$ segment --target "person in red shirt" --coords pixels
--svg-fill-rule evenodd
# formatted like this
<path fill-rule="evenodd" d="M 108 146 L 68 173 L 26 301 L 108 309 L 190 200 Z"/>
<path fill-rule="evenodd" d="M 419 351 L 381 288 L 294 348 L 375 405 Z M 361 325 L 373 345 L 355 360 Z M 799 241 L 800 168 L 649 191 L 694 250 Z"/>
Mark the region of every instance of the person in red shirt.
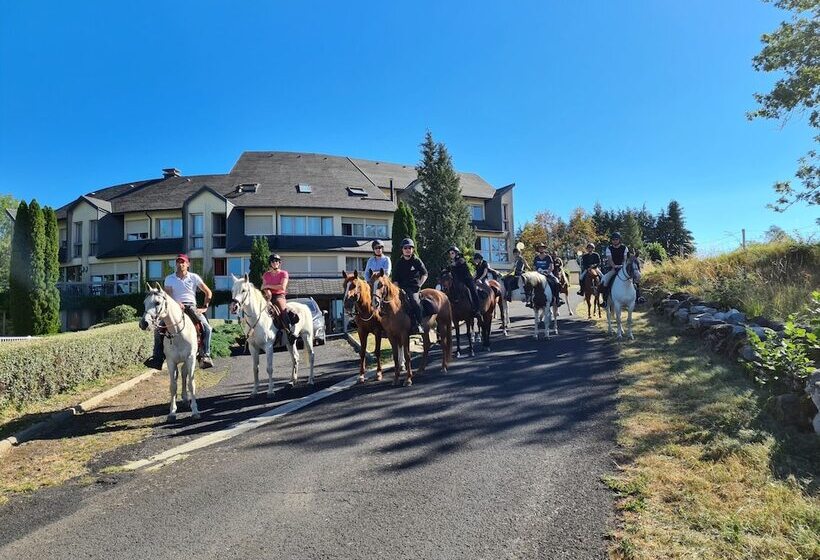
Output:
<path fill-rule="evenodd" d="M 286 299 L 287 287 L 289 276 L 287 271 L 281 269 L 281 257 L 275 253 L 270 255 L 269 260 L 269 269 L 264 273 L 262 279 L 263 283 L 262 290 L 267 300 L 278 309 L 283 324 L 289 333 L 291 326 L 290 317 L 286 307 Z"/>

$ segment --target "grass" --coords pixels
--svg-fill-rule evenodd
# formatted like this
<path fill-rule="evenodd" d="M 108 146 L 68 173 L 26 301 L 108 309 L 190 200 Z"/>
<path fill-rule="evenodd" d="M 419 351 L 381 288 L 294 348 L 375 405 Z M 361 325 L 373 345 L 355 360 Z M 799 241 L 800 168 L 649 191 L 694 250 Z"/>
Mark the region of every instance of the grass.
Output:
<path fill-rule="evenodd" d="M 381 343 L 381 356 L 382 360 L 392 360 L 392 347 L 387 337 L 383 337 Z M 371 334 L 367 338 L 367 346 L 366 350 L 372 355 L 375 351 L 375 336 Z M 361 342 L 356 331 L 349 332 L 349 334 L 357 343 L 361 345 Z M 372 361 L 368 356 L 368 362 Z M 376 360 L 372 360 L 374 364 Z"/>
<path fill-rule="evenodd" d="M 640 559 L 695 558 L 707 560 L 730 559 L 820 559 L 820 481 L 818 477 L 820 438 L 812 433 L 802 433 L 776 425 L 764 410 L 765 393 L 748 380 L 740 368 L 718 357 L 705 356 L 699 341 L 681 336 L 668 325 L 652 321 L 647 314 L 635 313 L 636 340 L 621 347 L 622 370 L 619 375 L 619 420 L 618 441 L 621 451 L 617 473 L 603 480 L 616 494 L 621 527 L 614 534 L 609 556 L 618 559 Z"/>
<path fill-rule="evenodd" d="M 811 291 L 820 285 L 820 243 L 807 244 L 788 240 L 766 244 L 753 244 L 747 249 L 703 259 L 674 259 L 659 265 L 648 265 L 642 280 L 643 287 L 655 293 L 684 291 L 701 298 L 743 311 L 752 317 L 762 315 L 771 319 L 784 320 L 791 313 L 800 309 L 808 302 Z"/>

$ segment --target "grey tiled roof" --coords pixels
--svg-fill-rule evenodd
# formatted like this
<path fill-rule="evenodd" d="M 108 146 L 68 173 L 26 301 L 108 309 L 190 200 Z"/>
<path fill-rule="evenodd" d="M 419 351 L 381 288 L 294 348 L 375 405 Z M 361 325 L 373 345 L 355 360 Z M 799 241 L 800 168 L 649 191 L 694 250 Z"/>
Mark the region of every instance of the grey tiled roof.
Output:
<path fill-rule="evenodd" d="M 328 295 L 341 297 L 343 293 L 343 280 L 340 273 L 339 278 L 293 278 L 289 279 L 287 288 L 288 294 L 288 298 L 304 296 Z"/>
<path fill-rule="evenodd" d="M 395 188 L 401 191 L 405 189 L 418 178 L 415 166 L 373 161 L 351 158 L 352 162 L 376 184 L 381 187 L 389 187 L 391 177 Z M 492 198 L 496 190 L 488 183 L 476 174 L 459 172 L 460 186 L 464 197 Z"/>

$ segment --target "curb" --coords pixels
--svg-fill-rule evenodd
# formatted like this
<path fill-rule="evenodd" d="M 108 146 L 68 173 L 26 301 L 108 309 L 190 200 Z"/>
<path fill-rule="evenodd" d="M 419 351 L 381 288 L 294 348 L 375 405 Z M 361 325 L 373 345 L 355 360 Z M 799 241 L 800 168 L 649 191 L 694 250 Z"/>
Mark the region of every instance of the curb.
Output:
<path fill-rule="evenodd" d="M 97 408 L 101 403 L 130 389 L 139 383 L 152 377 L 161 370 L 151 369 L 131 379 L 121 383 L 102 393 L 84 401 L 75 406 L 52 414 L 47 419 L 34 424 L 0 441 L 0 456 L 7 454 L 16 446 L 27 441 L 44 432 L 52 430 L 76 416 Z"/>

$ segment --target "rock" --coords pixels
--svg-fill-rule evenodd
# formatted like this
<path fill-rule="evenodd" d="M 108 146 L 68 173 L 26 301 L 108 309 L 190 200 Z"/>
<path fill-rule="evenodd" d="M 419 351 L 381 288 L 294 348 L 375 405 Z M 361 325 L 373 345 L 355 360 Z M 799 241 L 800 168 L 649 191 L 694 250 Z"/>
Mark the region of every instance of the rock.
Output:
<path fill-rule="evenodd" d="M 774 331 L 781 332 L 785 330 L 785 325 L 777 321 L 771 320 L 761 316 L 757 316 L 750 321 L 762 327 L 770 329 Z"/>
<path fill-rule="evenodd" d="M 759 354 L 748 344 L 743 344 L 740 348 L 738 352 L 738 358 L 744 361 L 749 362 L 754 362 L 760 358 Z"/>
<path fill-rule="evenodd" d="M 746 323 L 747 319 L 745 314 L 735 309 L 730 309 L 726 314 L 725 321 L 730 323 L 737 324 L 741 324 Z"/>
<path fill-rule="evenodd" d="M 816 411 L 814 415 L 812 425 L 815 432 L 816 433 L 820 434 L 820 369 L 815 369 L 813 373 L 808 378 L 806 384 L 805 391 L 812 401 Z"/>
<path fill-rule="evenodd" d="M 701 314 L 706 313 L 707 307 L 702 305 L 694 305 L 690 306 L 690 313 Z"/>
<path fill-rule="evenodd" d="M 774 331 L 771 329 L 756 325 L 750 325 L 746 327 L 755 333 L 760 339 L 764 341 L 770 337 L 774 335 Z"/>
<path fill-rule="evenodd" d="M 733 332 L 733 325 L 725 324 L 720 324 L 708 328 L 705 332 L 705 338 L 711 349 L 716 352 L 721 352 L 726 347 L 727 343 L 731 339 Z"/>
<path fill-rule="evenodd" d="M 724 321 L 717 319 L 713 316 L 705 315 L 699 318 L 698 327 L 699 331 L 704 331 L 709 328 L 715 326 L 725 324 Z"/>
<path fill-rule="evenodd" d="M 688 327 L 693 329 L 700 330 L 701 321 L 705 319 L 708 320 L 712 318 L 712 316 L 708 314 L 690 314 L 688 320 Z"/>
<path fill-rule="evenodd" d="M 674 299 L 682 302 L 683 301 L 688 300 L 691 296 L 690 294 L 683 292 L 677 292 L 677 293 L 670 294 L 669 299 Z"/>
<path fill-rule="evenodd" d="M 685 325 L 688 323 L 689 311 L 686 309 L 680 309 L 675 312 L 672 318 L 673 324 L 680 325 Z"/>
<path fill-rule="evenodd" d="M 809 415 L 807 414 L 806 399 L 806 395 L 801 395 L 789 393 L 772 397 L 766 402 L 766 408 L 774 418 L 784 425 L 803 427 L 809 426 Z"/>

